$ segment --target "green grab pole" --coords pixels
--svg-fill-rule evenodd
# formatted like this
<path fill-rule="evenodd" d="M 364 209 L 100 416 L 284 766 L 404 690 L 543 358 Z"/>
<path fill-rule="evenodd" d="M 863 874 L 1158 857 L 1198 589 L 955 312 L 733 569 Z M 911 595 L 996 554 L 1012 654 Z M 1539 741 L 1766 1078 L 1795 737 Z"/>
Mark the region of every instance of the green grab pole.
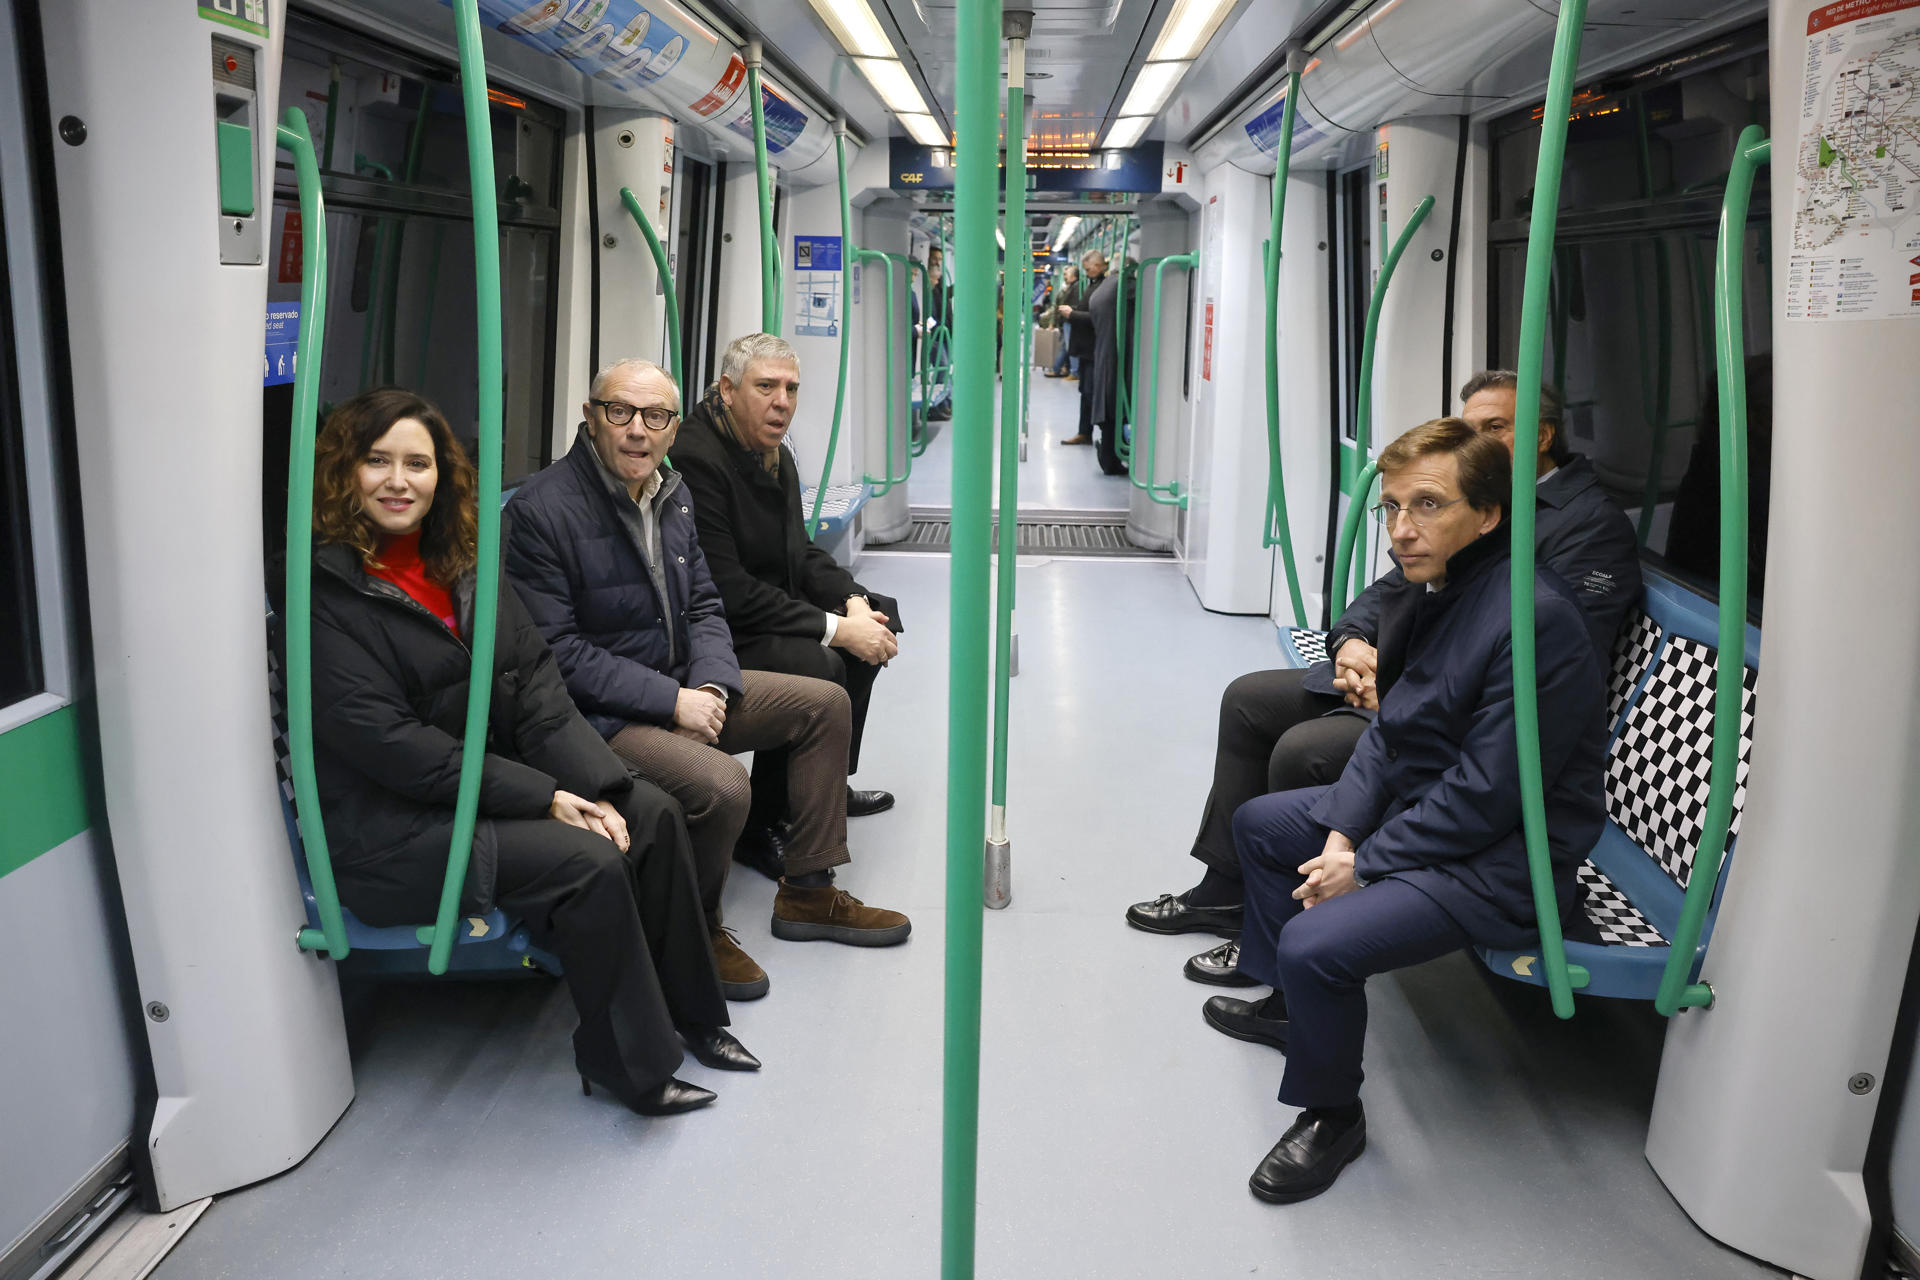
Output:
<path fill-rule="evenodd" d="M 1532 466 L 1514 465 L 1509 517 L 1511 537 L 1511 645 L 1516 739 L 1524 832 L 1545 977 L 1555 1015 L 1563 1019 L 1573 1017 L 1573 978 L 1566 956 L 1546 829 L 1540 759 L 1534 594 L 1536 476 Z M 1532 455 L 1520 445 L 1537 439 L 1546 323 L 1569 110 L 1582 37 L 1586 0 L 1562 0 L 1542 121 L 1525 269 L 1518 356 L 1514 437 L 1517 454 Z"/>
<path fill-rule="evenodd" d="M 956 275 L 954 313 L 960 318 L 954 360 L 953 484 L 948 693 L 946 927 L 942 1125 L 942 1280 L 970 1280 L 974 1276 L 978 1149 L 984 841 L 987 758 L 990 505 L 993 458 L 994 279 L 991 271 L 975 269 Z M 956 246 L 965 261 L 978 265 L 993 262 L 1000 185 L 998 151 L 1001 0 L 977 0 L 956 10 Z"/>
<path fill-rule="evenodd" d="M 1280 439 L 1278 324 L 1281 247 L 1300 74 L 1292 70 L 1287 81 L 1271 203 L 1271 221 L 1264 260 L 1266 320 L 1264 349 L 1265 394 L 1269 463 L 1266 528 L 1263 532 L 1263 548 L 1278 548 L 1286 580 L 1290 605 L 1297 625 L 1308 624 L 1292 543 Z"/>
<path fill-rule="evenodd" d="M 350 953 L 332 867 L 315 772 L 313 744 L 311 615 L 313 504 L 318 387 L 325 322 L 327 259 L 325 213 L 317 163 L 304 112 L 288 107 L 276 132 L 278 145 L 293 154 L 302 226 L 301 329 L 296 351 L 286 535 L 286 690 L 291 768 L 306 861 L 321 927 L 300 929 L 297 940 L 303 949 L 324 950 L 337 961 Z"/>
<path fill-rule="evenodd" d="M 758 200 L 761 250 L 762 330 L 770 334 L 777 334 L 780 326 L 780 301 L 776 276 L 777 248 L 773 223 L 773 196 L 767 144 L 761 69 L 763 50 L 759 40 L 747 43 L 745 58 L 747 68 Z"/>
<path fill-rule="evenodd" d="M 1371 382 L 1379 321 L 1387 291 L 1398 264 L 1407 246 L 1434 206 L 1435 198 L 1429 194 L 1422 198 L 1393 244 L 1375 281 L 1365 323 L 1356 397 L 1356 459 L 1364 460 L 1369 456 L 1372 403 Z M 1353 567 L 1353 592 L 1357 594 L 1364 587 L 1367 563 L 1367 542 L 1364 527 L 1357 531 L 1357 553 Z M 1278 248 L 1269 251 L 1277 265 Z"/>
<path fill-rule="evenodd" d="M 429 972 L 444 975 L 450 959 L 476 820 L 491 700 L 500 573 L 500 529 L 503 391 L 498 212 L 490 109 L 477 0 L 454 0 L 462 95 L 465 113 L 474 222 L 476 308 L 478 441 L 478 540 L 471 648 L 472 660 L 461 768 L 446 876 L 434 925 L 419 932 L 430 935 Z"/>
<path fill-rule="evenodd" d="M 886 398 L 884 452 L 884 477 L 864 475 L 862 482 L 876 486 L 873 497 L 883 496 L 911 476 L 912 453 L 909 446 L 904 471 L 896 477 L 893 472 L 894 450 L 894 435 L 898 424 L 895 349 L 897 344 L 894 276 L 895 264 L 893 256 L 882 251 L 861 249 L 855 252 L 859 261 L 881 263 L 886 269 L 885 336 L 885 378 Z"/>
<path fill-rule="evenodd" d="M 669 347 L 670 372 L 677 386 L 686 394 L 682 362 L 682 339 L 676 287 L 666 253 L 651 223 L 631 189 L 623 186 L 619 192 L 621 201 L 641 231 L 651 254 L 664 291 Z"/>
<path fill-rule="evenodd" d="M 1714 305 L 1716 369 L 1720 406 L 1719 434 L 1721 503 L 1719 608 L 1709 797 L 1701 837 L 1655 1003 L 1656 1011 L 1669 1018 L 1681 1008 L 1709 1004 L 1713 995 L 1707 984 L 1688 982 L 1729 835 L 1737 776 L 1744 687 L 1745 626 L 1748 589 L 1748 473 L 1743 286 L 1746 229 L 1751 191 L 1759 164 L 1770 162 L 1770 144 L 1761 126 L 1749 124 L 1740 133 L 1727 183 L 1717 237 Z"/>
<path fill-rule="evenodd" d="M 1003 328 L 996 557 L 997 591 L 995 603 L 994 708 L 991 800 L 997 816 L 994 826 L 1003 828 L 1007 793 L 1012 639 L 1018 545 L 1018 484 L 1021 388 L 1020 355 L 1024 343 L 1018 319 L 1011 314 Z M 1019 51 L 1010 52 L 1006 113 L 1005 221 L 1008 231 L 1026 226 L 1024 41 L 1018 41 Z M 1023 313 L 1029 315 L 1023 271 L 1007 270 L 1003 287 L 1008 296 L 1019 290 Z M 1018 250 L 1030 256 L 1030 248 L 1009 238 L 1009 253 Z M 1004 841 L 1005 833 L 1002 828 L 993 834 Z"/>
<path fill-rule="evenodd" d="M 915 457 L 923 453 L 929 441 L 925 437 L 926 416 L 931 411 L 931 370 L 930 334 L 920 331 L 915 334 L 913 345 L 917 370 L 909 370 L 909 383 L 914 382 L 916 372 L 920 390 L 920 409 L 909 422 Z M 920 279 L 919 314 L 923 323 L 927 318 L 930 305 L 929 275 L 924 264 L 908 256 L 906 260 L 909 265 L 909 293 L 912 288 L 912 271 L 918 271 Z"/>
<path fill-rule="evenodd" d="M 819 484 L 816 490 L 807 532 L 810 540 L 818 537 L 824 495 L 828 486 L 844 413 L 849 367 L 851 312 L 850 290 L 846 288 L 856 256 L 853 245 L 845 145 L 846 128 L 844 118 L 836 119 L 834 129 L 840 203 L 842 258 L 842 300 L 837 382 L 830 433 Z"/>
<path fill-rule="evenodd" d="M 1333 592 L 1329 617 L 1331 622 L 1337 623 L 1349 604 L 1348 569 L 1353 557 L 1369 494 L 1378 474 L 1378 467 L 1375 461 L 1369 459 L 1356 478 L 1337 544 L 1332 582 Z"/>
<path fill-rule="evenodd" d="M 1125 253 L 1125 244 L 1130 242 L 1130 228 L 1123 242 L 1116 272 L 1115 361 L 1116 375 L 1116 452 L 1125 439 L 1125 428 L 1131 424 L 1134 410 L 1127 375 L 1129 348 L 1128 301 Z M 1130 457 L 1131 447 L 1128 443 L 1126 456 Z M 1134 301 L 1137 306 L 1138 282 Z"/>
<path fill-rule="evenodd" d="M 1164 296 L 1164 272 L 1170 266 L 1191 270 L 1197 269 L 1199 254 L 1195 253 L 1164 256 L 1155 263 L 1154 305 L 1150 327 L 1149 350 L 1153 357 L 1148 361 L 1150 372 L 1147 393 L 1142 402 L 1142 419 L 1136 430 L 1136 446 L 1129 460 L 1128 477 L 1133 486 L 1145 493 L 1156 504 L 1185 508 L 1188 504 L 1187 495 L 1181 495 L 1178 480 L 1160 484 L 1154 481 L 1157 459 L 1157 419 L 1159 372 L 1158 354 Z M 1144 482 L 1137 477 L 1140 436 L 1145 437 L 1148 476 Z"/>

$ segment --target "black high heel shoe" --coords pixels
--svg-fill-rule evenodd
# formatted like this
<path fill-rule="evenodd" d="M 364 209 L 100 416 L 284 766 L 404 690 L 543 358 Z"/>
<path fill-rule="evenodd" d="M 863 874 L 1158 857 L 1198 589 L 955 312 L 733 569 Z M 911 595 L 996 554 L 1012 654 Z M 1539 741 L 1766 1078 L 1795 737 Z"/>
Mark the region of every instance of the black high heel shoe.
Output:
<path fill-rule="evenodd" d="M 665 1116 L 678 1114 L 704 1107 L 717 1099 L 717 1093 L 687 1083 L 676 1078 L 670 1078 L 661 1084 L 639 1095 L 630 1095 L 603 1083 L 602 1087 L 636 1113 L 649 1116 Z M 591 1096 L 592 1090 L 588 1076 L 581 1075 L 582 1095 Z"/>
<path fill-rule="evenodd" d="M 721 1070 L 748 1071 L 759 1070 L 763 1064 L 724 1027 L 685 1026 L 678 1029 L 680 1036 L 696 1060 L 708 1067 Z"/>

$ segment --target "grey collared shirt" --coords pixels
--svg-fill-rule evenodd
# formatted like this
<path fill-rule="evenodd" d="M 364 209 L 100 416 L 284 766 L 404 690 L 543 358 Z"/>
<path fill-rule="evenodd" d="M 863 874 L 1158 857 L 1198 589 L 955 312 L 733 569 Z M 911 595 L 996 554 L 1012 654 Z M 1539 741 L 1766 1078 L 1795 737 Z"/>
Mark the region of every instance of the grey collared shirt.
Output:
<path fill-rule="evenodd" d="M 667 632 L 670 665 L 678 661 L 673 622 L 667 611 L 670 598 L 663 562 L 664 550 L 660 527 L 659 504 L 681 485 L 680 473 L 657 467 L 648 477 L 637 500 L 630 493 L 625 482 L 609 468 L 597 450 L 586 425 L 582 423 L 578 430 L 584 435 L 596 461 L 598 474 L 614 499 L 623 524 L 634 541 L 659 598 Z"/>

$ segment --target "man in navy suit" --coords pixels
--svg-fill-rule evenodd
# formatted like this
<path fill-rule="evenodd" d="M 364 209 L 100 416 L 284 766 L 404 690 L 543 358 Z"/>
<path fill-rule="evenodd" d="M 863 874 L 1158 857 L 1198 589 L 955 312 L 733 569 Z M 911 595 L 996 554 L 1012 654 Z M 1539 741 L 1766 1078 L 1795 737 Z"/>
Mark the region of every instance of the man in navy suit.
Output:
<path fill-rule="evenodd" d="M 1229 1036 L 1283 1049 L 1289 1058 L 1278 1098 L 1301 1113 L 1249 1179 L 1255 1196 L 1283 1204 L 1320 1194 L 1365 1146 L 1365 1121 L 1359 1098 L 1368 976 L 1426 961 L 1475 943 L 1500 947 L 1531 945 L 1538 934 L 1524 837 L 1513 707 L 1508 524 L 1511 458 L 1502 443 L 1457 419 L 1437 419 L 1402 435 L 1381 454 L 1382 500 L 1377 508 L 1405 582 L 1382 603 L 1380 663 L 1399 673 L 1336 783 L 1268 794 L 1240 806 L 1232 824 L 1247 894 L 1238 968 L 1273 991 L 1260 1001 L 1213 996 L 1202 1010 L 1208 1023 Z M 1605 823 L 1602 784 L 1606 733 L 1604 669 L 1575 590 L 1547 567 L 1535 573 L 1540 762 L 1556 897 L 1563 916 L 1574 909 L 1577 868 Z"/>

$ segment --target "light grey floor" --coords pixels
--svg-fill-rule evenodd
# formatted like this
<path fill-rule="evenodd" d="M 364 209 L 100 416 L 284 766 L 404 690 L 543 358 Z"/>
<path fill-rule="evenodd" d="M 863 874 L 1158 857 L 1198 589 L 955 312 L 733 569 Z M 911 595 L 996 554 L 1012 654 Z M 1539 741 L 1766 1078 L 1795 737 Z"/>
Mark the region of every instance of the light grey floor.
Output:
<path fill-rule="evenodd" d="M 1029 456 L 1021 467 L 1019 505 L 1022 509 L 1085 512 L 1125 512 L 1129 503 L 1129 486 L 1125 478 L 1102 475 L 1092 446 L 1060 446 L 1059 440 L 1075 434 L 1079 409 L 1078 382 L 1035 375 L 1029 407 Z M 910 502 L 915 506 L 950 507 L 952 498 L 952 451 L 954 434 L 951 422 L 946 422 L 923 456 L 915 460 L 908 486 Z M 998 421 L 999 383 L 995 384 L 995 414 Z"/>
<path fill-rule="evenodd" d="M 1283 1058 L 1208 1030 L 1180 961 L 1210 939 L 1156 938 L 1127 929 L 1126 902 L 1191 883 L 1187 846 L 1207 784 L 1219 690 L 1230 676 L 1277 659 L 1266 622 L 1204 614 L 1174 564 L 1043 560 L 1020 568 L 1024 672 L 1015 683 L 1011 805 L 1016 890 L 1013 908 L 986 916 L 978 1274 L 995 1280 L 1263 1276 L 1312 1278 L 1582 1277 L 1732 1280 L 1779 1274 L 1715 1245 L 1676 1208 L 1640 1155 L 1662 1028 L 1647 1010 L 1592 1001 L 1572 1024 L 1554 1021 L 1540 991 L 1494 980 L 1461 956 L 1374 981 L 1368 1064 L 1371 1147 L 1321 1199 L 1282 1209 L 1253 1200 L 1244 1179 L 1292 1117 L 1274 1100 Z M 873 952 L 769 939 L 770 883 L 743 871 L 729 884 L 729 917 L 773 977 L 770 997 L 736 1009 L 735 1030 L 768 1064 L 756 1077 L 684 1069 L 722 1097 L 704 1113 L 651 1121 L 578 1094 L 566 1038 L 573 1019 L 563 990 L 550 983 L 387 985 L 354 1002 L 357 1101 L 316 1153 L 288 1175 L 221 1198 L 155 1274 L 162 1280 L 257 1280 L 261 1277 L 930 1277 L 938 1275 L 947 558 L 873 557 L 863 579 L 903 600 L 903 652 L 878 684 L 861 784 L 896 790 L 899 808 L 855 823 L 849 889 L 914 915 L 916 935 L 902 948 Z"/>

